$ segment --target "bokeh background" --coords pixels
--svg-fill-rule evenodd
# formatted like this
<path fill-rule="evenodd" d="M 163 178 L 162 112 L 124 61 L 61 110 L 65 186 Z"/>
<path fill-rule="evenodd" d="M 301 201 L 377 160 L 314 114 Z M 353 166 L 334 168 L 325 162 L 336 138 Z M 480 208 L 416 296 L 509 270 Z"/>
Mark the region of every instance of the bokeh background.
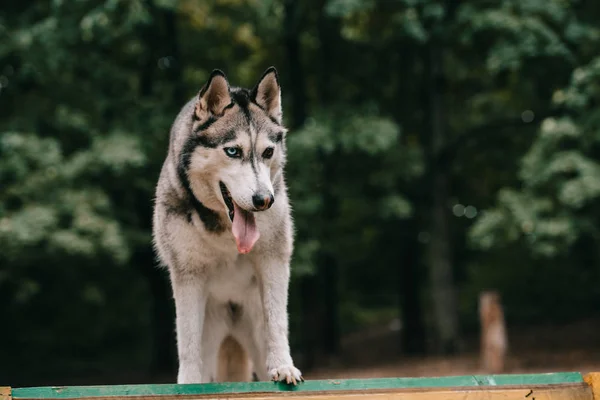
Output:
<path fill-rule="evenodd" d="M 414 376 L 479 372 L 478 296 L 482 290 L 495 289 L 502 295 L 510 346 L 506 372 L 600 369 L 600 3 L 592 0 L 53 0 L 5 0 L 0 7 L 0 383 L 9 385 L 141 383 L 174 382 L 176 374 L 173 305 L 167 275 L 156 267 L 151 241 L 151 218 L 154 188 L 167 148 L 169 126 L 182 105 L 201 88 L 213 68 L 223 69 L 233 85 L 252 86 L 269 65 L 277 66 L 281 78 L 289 155 L 287 174 L 297 227 L 289 310 L 293 355 L 307 377 Z"/>

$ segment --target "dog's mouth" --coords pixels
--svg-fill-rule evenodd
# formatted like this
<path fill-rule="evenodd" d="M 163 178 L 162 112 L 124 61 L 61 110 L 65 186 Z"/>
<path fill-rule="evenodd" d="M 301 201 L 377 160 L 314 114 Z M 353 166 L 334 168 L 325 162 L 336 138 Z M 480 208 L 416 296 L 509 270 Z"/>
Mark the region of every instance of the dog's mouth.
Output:
<path fill-rule="evenodd" d="M 219 186 L 223 197 L 224 202 L 227 208 L 228 215 L 232 223 L 232 232 L 235 239 L 238 250 L 241 254 L 245 254 L 249 253 L 260 236 L 260 234 L 256 226 L 254 214 L 240 207 L 233 199 L 227 187 L 223 182 L 219 182 Z"/>
<path fill-rule="evenodd" d="M 233 222 L 235 213 L 235 209 L 233 201 L 231 195 L 229 191 L 223 182 L 219 182 L 220 189 L 225 203 L 227 207 L 228 211 L 228 215 L 231 221 Z"/>

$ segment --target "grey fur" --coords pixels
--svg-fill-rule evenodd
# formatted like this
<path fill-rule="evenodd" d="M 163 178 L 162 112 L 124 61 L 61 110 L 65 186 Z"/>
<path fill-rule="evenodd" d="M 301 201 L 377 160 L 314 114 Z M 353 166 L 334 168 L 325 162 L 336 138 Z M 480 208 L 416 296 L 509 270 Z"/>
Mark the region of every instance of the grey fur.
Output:
<path fill-rule="evenodd" d="M 207 382 L 216 375 L 219 349 L 224 338 L 229 335 L 239 342 L 251 359 L 255 373 L 261 380 L 274 379 L 295 382 L 301 379 L 301 373 L 293 365 L 288 340 L 287 299 L 290 273 L 289 264 L 293 248 L 293 224 L 284 176 L 285 156 L 285 129 L 282 124 L 280 89 L 276 71 L 270 67 L 252 90 L 230 87 L 223 73 L 215 70 L 198 95 L 184 105 L 172 125 L 168 152 L 157 184 L 153 224 L 154 243 L 159 259 L 169 270 L 175 300 L 179 364 L 178 383 L 192 383 Z M 248 253 L 244 253 L 234 239 L 228 206 L 220 186 L 226 187 L 233 201 L 244 213 L 252 210 L 260 236 Z M 263 196 L 275 195 L 275 200 L 266 211 L 255 212 L 251 196 Z M 275 149 L 272 158 L 262 157 L 267 146 Z M 239 154 L 227 155 L 227 146 L 234 146 Z M 251 371 L 247 371 L 248 380 L 252 379 Z"/>

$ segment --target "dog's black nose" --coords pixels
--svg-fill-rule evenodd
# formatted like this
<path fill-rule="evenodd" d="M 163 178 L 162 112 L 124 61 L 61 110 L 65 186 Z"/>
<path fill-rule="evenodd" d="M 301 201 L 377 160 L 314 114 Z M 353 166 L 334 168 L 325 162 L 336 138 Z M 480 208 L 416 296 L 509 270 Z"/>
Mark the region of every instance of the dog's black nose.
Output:
<path fill-rule="evenodd" d="M 263 194 L 255 194 L 252 198 L 253 203 L 254 207 L 258 210 L 265 210 L 269 208 L 270 208 L 274 201 L 274 198 L 272 194 L 265 195 Z"/>

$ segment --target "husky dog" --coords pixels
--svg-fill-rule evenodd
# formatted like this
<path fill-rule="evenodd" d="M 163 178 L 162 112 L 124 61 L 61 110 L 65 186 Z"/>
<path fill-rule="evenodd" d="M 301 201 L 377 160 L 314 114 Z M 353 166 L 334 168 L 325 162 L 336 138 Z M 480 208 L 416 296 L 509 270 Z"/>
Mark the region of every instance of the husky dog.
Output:
<path fill-rule="evenodd" d="M 285 137 L 286 131 L 282 123 L 281 95 L 277 71 L 272 67 L 267 69 L 252 90 L 230 86 L 224 73 L 215 69 L 200 92 L 183 107 L 172 125 L 168 153 L 157 184 L 153 224 L 154 243 L 159 259 L 169 270 L 176 308 L 176 327 L 179 364 L 177 383 L 201 383 L 219 380 L 251 380 L 250 362 L 259 380 L 284 380 L 291 384 L 303 380 L 290 355 L 287 308 L 293 236 L 291 213 L 283 171 L 286 157 Z M 222 365 L 232 361 L 236 366 Z"/>

